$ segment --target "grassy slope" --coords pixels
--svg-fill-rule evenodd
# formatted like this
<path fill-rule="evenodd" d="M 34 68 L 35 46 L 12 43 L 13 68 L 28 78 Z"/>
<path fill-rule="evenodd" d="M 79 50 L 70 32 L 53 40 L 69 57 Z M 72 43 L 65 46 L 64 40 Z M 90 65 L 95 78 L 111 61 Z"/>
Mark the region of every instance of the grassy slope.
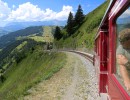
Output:
<path fill-rule="evenodd" d="M 52 27 L 44 26 L 43 29 L 44 30 L 43 35 L 44 41 L 49 42 L 53 42 L 54 37 L 53 36 L 52 34 L 53 30 L 55 27 Z"/>
<path fill-rule="evenodd" d="M 78 44 L 76 45 L 80 46 L 82 45 L 83 47 L 90 48 L 90 49 L 93 48 L 94 38 L 95 34 L 97 31 L 99 25 L 103 17 L 105 12 L 108 5 L 108 3 L 105 3 L 99 7 L 92 12 L 90 13 L 86 16 L 85 21 L 78 30 L 77 32 L 76 30 L 76 34 L 78 34 L 77 38 L 78 40 Z"/>
<path fill-rule="evenodd" d="M 19 40 L 26 39 L 26 38 L 36 40 L 34 41 L 41 42 L 53 42 L 54 39 L 53 34 L 54 29 L 55 31 L 55 26 L 43 26 L 42 29 L 43 30 L 40 34 L 40 35 L 37 36 L 37 34 L 33 34 L 26 36 L 21 36 L 23 37 L 20 36 L 15 39 Z"/>
<path fill-rule="evenodd" d="M 30 36 L 27 38 L 34 40 L 38 42 L 45 42 L 44 38 L 41 36 Z"/>
<path fill-rule="evenodd" d="M 93 47 L 95 32 L 96 34 L 99 25 L 102 19 L 102 17 L 103 17 L 107 7 L 109 3 L 109 1 L 108 1 L 104 3 L 93 11 L 86 15 L 84 22 L 75 33 L 74 35 L 64 40 L 62 39 L 58 42 L 56 42 L 57 45 L 61 47 L 69 48 L 73 49 L 71 48 L 81 48 L 86 47 L 84 48 L 92 49 Z"/>
<path fill-rule="evenodd" d="M 0 83 L 0 100 L 6 100 L 4 99 L 10 100 L 14 100 L 21 96 L 26 94 L 25 90 L 26 91 L 27 90 L 34 85 L 44 79 L 48 79 L 50 77 L 56 72 L 62 68 L 66 60 L 65 61 L 66 57 L 65 54 L 61 53 L 57 53 L 53 52 L 51 53 L 47 52 L 43 52 L 43 50 L 39 48 L 33 52 L 33 53 L 29 55 L 19 63 L 18 64 L 14 64 L 5 74 L 6 80 L 4 83 Z"/>
<path fill-rule="evenodd" d="M 22 36 L 20 37 L 24 37 L 34 34 L 39 33 L 39 35 L 42 30 L 42 26 L 35 26 L 33 27 L 28 27 L 24 29 L 18 30 L 19 31 L 12 32 L 1 37 L 0 38 L 0 49 L 4 48 L 9 45 L 16 41 L 17 37 Z"/>

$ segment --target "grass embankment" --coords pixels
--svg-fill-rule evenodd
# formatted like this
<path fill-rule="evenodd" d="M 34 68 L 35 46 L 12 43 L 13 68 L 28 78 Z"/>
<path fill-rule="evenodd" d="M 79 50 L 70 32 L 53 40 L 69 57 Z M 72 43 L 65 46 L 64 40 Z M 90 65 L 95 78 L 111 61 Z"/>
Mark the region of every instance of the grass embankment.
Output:
<path fill-rule="evenodd" d="M 26 95 L 26 91 L 33 86 L 42 80 L 45 80 L 50 78 L 51 76 L 62 68 L 66 61 L 66 57 L 64 53 L 60 53 L 52 52 L 51 53 L 47 52 L 43 52 L 42 50 L 37 49 L 31 54 L 30 54 L 20 62 L 17 64 L 15 64 L 7 70 L 4 76 L 5 76 L 6 80 L 5 79 L 4 83 L 0 83 L 0 100 L 16 100 L 23 95 Z"/>
<path fill-rule="evenodd" d="M 92 49 L 94 45 L 94 39 L 95 35 L 97 32 L 97 30 L 101 21 L 108 6 L 109 2 L 110 1 L 107 1 L 93 11 L 86 15 L 83 23 L 76 31 L 72 36 L 65 39 L 61 39 L 60 41 L 56 41 L 55 43 L 58 48 L 65 48 L 76 49 L 85 48 Z M 63 31 L 65 31 L 64 29 Z"/>

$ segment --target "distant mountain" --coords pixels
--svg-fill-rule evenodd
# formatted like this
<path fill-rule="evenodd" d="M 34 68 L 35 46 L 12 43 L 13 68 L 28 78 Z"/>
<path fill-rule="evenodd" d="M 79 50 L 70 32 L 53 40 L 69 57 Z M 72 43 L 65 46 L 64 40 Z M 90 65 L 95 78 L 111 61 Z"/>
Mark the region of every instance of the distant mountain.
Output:
<path fill-rule="evenodd" d="M 54 26 L 52 25 L 64 26 L 66 23 L 66 21 L 59 21 L 56 20 L 52 21 L 41 21 L 27 22 L 13 22 L 6 25 L 5 27 L 14 26 L 20 27 L 24 27 L 37 26 Z"/>
<path fill-rule="evenodd" d="M 56 25 L 60 26 L 64 26 L 66 23 L 66 21 L 60 21 L 54 20 L 56 21 L 42 21 L 28 22 L 15 22 L 9 23 L 5 26 L 4 27 L 0 27 L 0 37 L 9 33 L 12 32 L 23 29 L 27 27 L 34 26 L 56 26 Z"/>
<path fill-rule="evenodd" d="M 4 27 L 2 28 L 5 30 L 11 32 L 15 31 L 26 28 L 26 27 L 19 23 L 17 24 L 11 24 L 7 25 Z"/>
<path fill-rule="evenodd" d="M 24 39 L 29 36 L 33 36 L 31 35 L 36 36 L 43 36 L 43 34 L 53 34 L 55 30 L 55 27 L 57 26 L 30 26 L 32 27 L 28 27 L 24 29 L 19 30 L 12 32 L 9 33 L 0 37 L 0 49 L 2 49 L 11 44 L 17 40 L 21 39 L 25 38 Z M 63 28 L 62 26 L 61 28 Z"/>
<path fill-rule="evenodd" d="M 0 29 L 0 37 L 4 35 L 10 33 L 8 31 L 4 30 L 1 28 Z"/>
<path fill-rule="evenodd" d="M 8 25 L 4 27 L 0 27 L 0 37 L 9 33 L 12 32 L 22 29 L 26 28 L 25 27 L 19 24 L 15 24 L 17 25 Z"/>
<path fill-rule="evenodd" d="M 129 24 L 130 22 L 130 17 L 126 17 L 128 18 L 118 18 L 117 20 L 117 24 Z"/>
<path fill-rule="evenodd" d="M 4 48 L 14 42 L 15 42 L 17 37 L 22 36 L 20 37 L 25 36 L 26 36 L 34 34 L 38 33 L 37 34 L 39 33 L 40 34 L 43 30 L 42 26 L 31 26 L 33 27 L 28 27 L 24 29 L 9 33 L 0 37 L 0 48 Z"/>

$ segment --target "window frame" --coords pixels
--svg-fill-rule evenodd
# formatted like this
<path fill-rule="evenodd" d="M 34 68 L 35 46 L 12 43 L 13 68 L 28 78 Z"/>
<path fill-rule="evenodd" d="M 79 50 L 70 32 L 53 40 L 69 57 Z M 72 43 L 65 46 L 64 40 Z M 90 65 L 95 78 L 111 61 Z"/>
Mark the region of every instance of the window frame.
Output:
<path fill-rule="evenodd" d="M 118 39 L 119 33 L 117 30 L 118 30 L 118 26 L 119 24 L 117 22 L 118 18 L 122 15 L 123 15 L 123 13 L 129 9 L 130 9 L 130 5 L 128 5 L 124 10 L 124 11 L 119 14 L 116 18 L 116 22 L 115 20 L 116 24 L 116 28 L 115 33 L 116 31 L 115 35 L 116 34 L 115 44 L 116 48 L 115 53 L 116 55 L 116 51 L 119 45 L 119 41 Z M 115 69 L 114 73 L 116 77 L 117 80 L 119 81 L 121 79 L 118 77 L 118 73 L 117 64 L 116 66 L 117 62 L 117 59 L 115 62 L 116 67 L 115 65 Z M 121 82 L 119 82 L 120 84 L 130 96 L 130 92 L 129 94 L 125 88 L 124 84 Z M 120 72 L 119 74 L 121 74 Z M 129 15 L 130 17 L 130 14 Z M 124 25 L 125 25 L 125 24 L 124 23 Z M 124 29 L 125 29 L 125 28 L 124 27 Z M 115 59 L 116 59 L 116 58 L 115 57 Z M 117 40 L 118 40 L 118 41 L 117 41 Z"/>
<path fill-rule="evenodd" d="M 108 80 L 110 80 L 112 81 L 107 83 L 111 84 L 111 82 L 118 88 L 122 95 L 122 93 L 123 93 L 125 97 L 125 98 L 129 98 L 129 96 L 127 92 L 126 91 L 119 82 L 116 76 L 116 65 L 115 67 L 116 63 L 116 47 L 115 43 L 116 45 L 117 35 L 116 37 L 117 31 L 116 22 L 118 17 L 126 11 L 130 4 L 130 1 L 124 0 L 123 1 L 121 5 L 120 6 L 118 10 L 117 8 L 115 12 L 114 13 L 114 14 L 110 12 L 109 17 L 109 27 L 110 25 L 109 30 L 109 37 L 110 35 L 109 40 L 109 59 L 110 57 L 109 62 L 109 69 L 108 71 L 109 75 Z M 110 92 L 109 92 L 110 94 L 112 93 Z"/>

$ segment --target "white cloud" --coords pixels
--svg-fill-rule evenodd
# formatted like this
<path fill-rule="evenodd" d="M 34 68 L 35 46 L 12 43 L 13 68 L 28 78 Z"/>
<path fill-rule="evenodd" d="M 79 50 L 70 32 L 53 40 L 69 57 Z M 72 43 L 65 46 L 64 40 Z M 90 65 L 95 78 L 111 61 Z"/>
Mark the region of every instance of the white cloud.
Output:
<path fill-rule="evenodd" d="M 66 20 L 68 17 L 70 11 L 73 12 L 73 8 L 70 6 L 63 6 L 62 10 L 60 12 L 56 12 L 52 10 L 49 8 L 48 8 L 44 10 L 40 9 L 37 5 L 34 5 L 29 2 L 25 3 L 20 5 L 19 6 L 16 10 L 12 10 L 7 19 L 7 21 L 41 21 L 56 20 Z M 2 16 L 1 14 L 0 16 Z"/>
<path fill-rule="evenodd" d="M 7 18 L 11 11 L 11 10 L 8 6 L 8 4 L 0 0 L 0 20 L 6 19 Z"/>
<path fill-rule="evenodd" d="M 12 5 L 13 10 L 16 6 L 14 5 Z"/>
<path fill-rule="evenodd" d="M 30 21 L 44 21 L 59 20 L 59 21 L 63 20 L 67 20 L 70 10 L 73 14 L 74 13 L 73 8 L 72 6 L 66 6 L 64 5 L 61 10 L 62 11 L 57 12 L 52 10 L 53 9 L 48 8 L 43 10 L 43 9 L 40 8 L 36 5 L 34 5 L 29 2 L 27 2 L 18 6 L 18 8 L 16 8 L 16 5 L 12 5 L 12 6 L 10 9 L 7 3 L 1 0 L 0 1 L 0 26 L 4 26 L 7 23 L 12 22 L 16 21 L 14 22 Z"/>
<path fill-rule="evenodd" d="M 35 20 L 42 15 L 43 11 L 39 8 L 38 8 L 36 4 L 35 6 L 33 5 L 29 2 L 28 2 L 26 3 L 25 3 L 21 5 L 19 5 L 19 6 L 16 10 L 12 10 L 11 14 L 9 16 L 8 20 L 11 21 L 28 21 Z"/>
<path fill-rule="evenodd" d="M 73 14 L 74 13 L 73 10 L 74 9 L 70 6 L 63 6 L 62 11 L 56 14 L 56 19 L 59 20 L 57 19 L 62 20 L 66 20 L 67 19 L 70 12 L 70 10 Z"/>

